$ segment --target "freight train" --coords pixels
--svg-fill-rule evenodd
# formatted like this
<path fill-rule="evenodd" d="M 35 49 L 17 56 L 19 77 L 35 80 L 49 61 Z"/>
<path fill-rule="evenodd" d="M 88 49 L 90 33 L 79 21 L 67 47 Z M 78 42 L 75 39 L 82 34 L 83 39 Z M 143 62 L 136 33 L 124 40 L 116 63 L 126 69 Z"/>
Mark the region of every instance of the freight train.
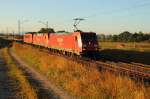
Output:
<path fill-rule="evenodd" d="M 91 32 L 87 32 L 78 31 L 74 32 L 70 32 L 72 33 L 67 32 L 63 32 L 49 33 L 37 33 L 31 32 L 24 34 L 23 41 L 26 43 L 41 46 L 57 52 L 60 52 L 66 54 L 80 55 L 89 54 L 93 54 L 98 52 L 99 50 L 98 42 L 96 33 Z"/>

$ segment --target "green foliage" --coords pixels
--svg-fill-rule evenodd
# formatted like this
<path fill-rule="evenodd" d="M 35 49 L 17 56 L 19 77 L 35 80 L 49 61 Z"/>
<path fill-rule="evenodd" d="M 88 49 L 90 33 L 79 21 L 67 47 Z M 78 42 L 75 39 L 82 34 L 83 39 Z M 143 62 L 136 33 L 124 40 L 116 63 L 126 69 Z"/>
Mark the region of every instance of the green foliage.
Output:
<path fill-rule="evenodd" d="M 38 33 L 54 33 L 55 32 L 53 28 L 41 28 L 39 32 L 38 30 Z"/>
<path fill-rule="evenodd" d="M 144 34 L 144 33 L 140 31 L 139 33 L 131 33 L 127 31 L 125 31 L 117 35 L 103 35 L 105 34 L 98 35 L 98 39 L 101 41 L 105 41 L 120 42 L 139 42 L 146 41 L 150 41 L 150 34 Z"/>

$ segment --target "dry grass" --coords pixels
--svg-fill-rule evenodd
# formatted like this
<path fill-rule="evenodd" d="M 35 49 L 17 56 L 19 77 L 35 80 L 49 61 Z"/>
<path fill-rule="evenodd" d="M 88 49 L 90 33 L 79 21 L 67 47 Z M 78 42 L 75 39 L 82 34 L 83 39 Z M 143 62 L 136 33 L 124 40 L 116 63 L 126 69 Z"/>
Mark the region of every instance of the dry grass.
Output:
<path fill-rule="evenodd" d="M 3 49 L 3 55 L 7 65 L 9 69 L 9 73 L 8 73 L 11 78 L 13 78 L 14 82 L 19 85 L 17 86 L 20 88 L 20 92 L 19 93 L 21 98 L 22 96 L 22 99 L 37 99 L 37 95 L 36 92 L 32 87 L 25 76 L 24 76 L 22 72 L 14 63 L 8 53 L 7 48 Z"/>
<path fill-rule="evenodd" d="M 100 73 L 96 67 L 91 65 L 90 67 L 78 63 L 74 61 L 68 60 L 65 58 L 51 55 L 44 52 L 41 52 L 40 50 L 27 45 L 22 45 L 15 43 L 13 46 L 13 51 L 19 56 L 23 59 L 40 72 L 44 74 L 51 80 L 59 86 L 63 88 L 71 94 L 75 96 L 79 99 L 148 99 L 150 95 L 149 94 L 148 88 L 144 88 L 142 85 L 138 86 L 132 81 L 128 78 L 124 77 L 118 77 L 108 72 L 106 72 Z"/>

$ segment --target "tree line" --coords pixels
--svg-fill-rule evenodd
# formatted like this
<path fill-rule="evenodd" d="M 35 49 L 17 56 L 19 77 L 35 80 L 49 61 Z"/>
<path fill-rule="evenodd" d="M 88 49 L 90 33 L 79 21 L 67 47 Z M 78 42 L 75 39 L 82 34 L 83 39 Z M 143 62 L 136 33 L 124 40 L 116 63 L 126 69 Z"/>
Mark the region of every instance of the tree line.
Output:
<path fill-rule="evenodd" d="M 114 35 L 106 35 L 102 34 L 98 35 L 98 36 L 99 41 L 103 41 L 118 42 L 141 42 L 146 41 L 150 42 L 150 34 L 145 34 L 142 32 L 134 33 L 130 33 L 129 31 L 125 31 L 117 35 L 116 34 Z"/>

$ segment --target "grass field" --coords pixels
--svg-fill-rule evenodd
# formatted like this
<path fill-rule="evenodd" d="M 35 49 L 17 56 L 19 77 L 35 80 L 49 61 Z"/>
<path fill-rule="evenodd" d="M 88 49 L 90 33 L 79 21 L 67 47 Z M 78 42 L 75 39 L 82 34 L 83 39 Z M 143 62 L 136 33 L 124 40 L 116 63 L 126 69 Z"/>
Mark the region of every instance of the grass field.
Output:
<path fill-rule="evenodd" d="M 86 66 L 82 64 L 67 59 L 59 56 L 50 55 L 50 54 L 43 52 L 36 48 L 27 45 L 23 45 L 15 43 L 12 48 L 15 53 L 21 58 L 27 62 L 31 66 L 46 76 L 57 85 L 60 86 L 69 93 L 76 97 L 78 98 L 76 99 L 148 99 L 150 96 L 150 88 L 146 88 L 141 84 L 140 86 L 136 85 L 133 81 L 126 77 L 124 77 L 116 76 L 108 72 L 99 72 L 97 68 L 94 65 Z"/>
<path fill-rule="evenodd" d="M 100 51 L 101 55 L 107 59 L 108 58 L 113 61 L 122 62 L 129 62 L 133 63 L 132 62 L 144 64 L 150 65 L 150 43 L 128 43 L 112 42 L 101 42 L 99 43 L 101 48 Z"/>
<path fill-rule="evenodd" d="M 128 50 L 137 51 L 146 52 L 150 52 L 150 43 L 145 42 L 139 43 L 129 43 L 115 42 L 99 42 L 100 47 L 103 49 L 115 49 Z"/>

